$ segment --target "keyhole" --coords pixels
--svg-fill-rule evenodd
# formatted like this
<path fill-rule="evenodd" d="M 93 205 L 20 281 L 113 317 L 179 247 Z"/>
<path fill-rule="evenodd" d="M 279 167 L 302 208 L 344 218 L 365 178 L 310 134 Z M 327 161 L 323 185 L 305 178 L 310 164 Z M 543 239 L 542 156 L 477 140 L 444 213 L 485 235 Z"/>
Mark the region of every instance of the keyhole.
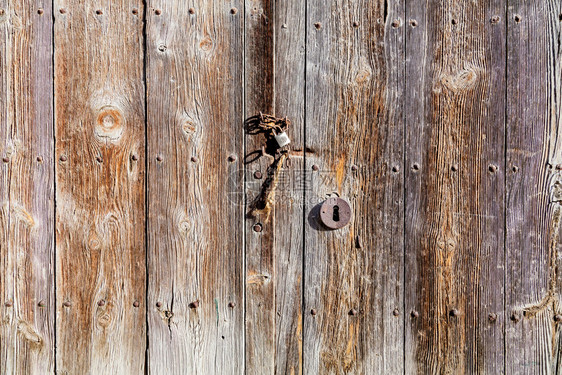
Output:
<path fill-rule="evenodd" d="M 333 221 L 335 222 L 339 222 L 340 218 L 339 211 L 339 206 L 335 205 L 333 209 Z"/>

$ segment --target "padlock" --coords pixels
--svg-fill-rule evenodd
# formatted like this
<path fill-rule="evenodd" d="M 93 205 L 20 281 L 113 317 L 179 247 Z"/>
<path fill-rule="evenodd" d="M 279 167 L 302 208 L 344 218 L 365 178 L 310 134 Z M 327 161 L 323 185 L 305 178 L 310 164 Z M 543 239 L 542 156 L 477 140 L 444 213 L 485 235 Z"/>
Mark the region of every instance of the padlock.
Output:
<path fill-rule="evenodd" d="M 288 136 L 285 132 L 282 132 L 274 136 L 274 138 L 277 143 L 279 148 L 283 147 L 287 145 L 291 142 Z"/>

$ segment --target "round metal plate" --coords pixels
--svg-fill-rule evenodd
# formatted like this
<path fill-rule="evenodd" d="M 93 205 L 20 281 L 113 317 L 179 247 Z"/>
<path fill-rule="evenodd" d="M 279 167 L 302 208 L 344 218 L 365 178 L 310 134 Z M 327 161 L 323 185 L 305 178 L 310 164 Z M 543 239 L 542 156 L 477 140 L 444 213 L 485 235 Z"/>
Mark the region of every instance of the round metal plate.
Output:
<path fill-rule="evenodd" d="M 345 226 L 349 223 L 351 216 L 351 210 L 350 206 L 347 201 L 341 198 L 337 197 L 328 198 L 320 207 L 320 219 L 323 224 L 328 228 L 333 229 L 337 229 L 341 228 Z"/>

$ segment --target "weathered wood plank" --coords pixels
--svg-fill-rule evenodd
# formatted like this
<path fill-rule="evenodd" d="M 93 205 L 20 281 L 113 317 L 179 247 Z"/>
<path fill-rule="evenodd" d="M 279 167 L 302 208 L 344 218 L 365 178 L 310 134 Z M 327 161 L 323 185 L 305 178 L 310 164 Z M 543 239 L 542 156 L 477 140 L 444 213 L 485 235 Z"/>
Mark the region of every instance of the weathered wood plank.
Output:
<path fill-rule="evenodd" d="M 55 0 L 55 49 L 56 177 L 57 341 L 57 372 L 69 373 L 143 373 L 146 336 L 144 300 L 145 294 L 145 170 L 144 155 L 145 133 L 143 69 L 143 6 L 141 0 L 83 2 Z"/>
<path fill-rule="evenodd" d="M 305 266 L 304 369 L 309 374 L 403 374 L 403 192 L 403 133 L 404 55 L 404 1 L 331 1 L 309 0 L 307 6 L 306 161 L 311 189 L 306 191 Z M 336 193 L 349 201 L 353 211 L 351 224 L 343 229 L 328 232 L 318 222 L 318 203 Z"/>
<path fill-rule="evenodd" d="M 555 316 L 562 313 L 560 302 L 560 248 L 559 244 L 562 155 L 560 121 L 560 83 L 561 75 L 560 44 L 560 19 L 561 5 L 559 1 L 545 0 L 530 2 L 510 0 L 508 9 L 507 58 L 507 122 L 506 251 L 506 374 L 548 374 L 561 372 L 560 350 L 561 336 L 559 323 L 562 317 L 555 321 Z"/>
<path fill-rule="evenodd" d="M 305 2 L 278 2 L 263 0 L 246 2 L 245 42 L 245 106 L 246 118 L 262 112 L 288 118 L 291 122 L 288 134 L 292 142 L 289 160 L 285 162 L 278 179 L 271 213 L 248 217 L 246 224 L 246 374 L 302 374 L 302 312 L 303 200 L 304 80 Z M 262 190 L 274 159 L 270 154 L 257 157 L 262 147 L 266 145 L 266 138 L 261 135 L 246 135 L 246 192 L 249 211 Z"/>
<path fill-rule="evenodd" d="M 41 374 L 52 373 L 54 369 L 54 212 L 52 74 L 52 26 L 51 1 L 28 1 L 2 0 L 0 4 L 0 160 L 0 304 L 0 374 Z"/>
<path fill-rule="evenodd" d="M 241 374 L 244 368 L 243 219 L 243 182 L 239 173 L 243 165 L 243 10 L 240 1 L 215 2 L 200 0 L 189 3 L 184 1 L 150 0 L 147 9 L 147 91 L 148 141 L 148 257 L 149 275 L 148 306 L 149 338 L 149 372 L 156 374 Z"/>
<path fill-rule="evenodd" d="M 406 373 L 502 373 L 504 368 L 503 348 L 504 306 L 504 230 L 505 42 L 505 0 L 460 1 L 448 0 L 437 3 L 407 2 L 406 73 L 406 287 L 405 291 L 406 321 Z"/>

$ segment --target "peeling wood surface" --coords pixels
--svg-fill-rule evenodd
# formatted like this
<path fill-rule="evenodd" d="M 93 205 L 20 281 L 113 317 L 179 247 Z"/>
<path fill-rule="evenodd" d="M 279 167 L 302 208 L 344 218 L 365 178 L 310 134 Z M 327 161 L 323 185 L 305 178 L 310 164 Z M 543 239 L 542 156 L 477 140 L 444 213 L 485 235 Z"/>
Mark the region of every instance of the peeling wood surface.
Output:
<path fill-rule="evenodd" d="M 54 240 L 53 236 L 54 214 L 54 192 L 52 80 L 52 30 L 51 3 L 46 1 L 0 1 L 0 241 L 0 374 L 52 373 L 54 369 Z"/>
<path fill-rule="evenodd" d="M 142 373 L 144 369 L 146 330 L 144 307 L 145 301 L 145 180 L 144 153 L 145 134 L 143 64 L 143 19 L 131 11 L 137 8 L 142 16 L 141 0 L 100 1 L 87 5 L 74 1 L 56 0 L 54 37 L 55 57 L 56 205 L 56 253 L 57 371 L 61 373 Z M 134 307 L 134 301 L 139 301 L 141 307 Z"/>
<path fill-rule="evenodd" d="M 379 0 L 240 1 L 118 0 L 84 1 L 0 0 L 0 373 L 15 374 L 243 374 L 555 374 L 561 372 L 560 239 L 562 151 L 560 144 L 560 3 L 552 0 L 446 0 L 439 2 Z M 260 112 L 289 118 L 290 151 L 279 166 L 272 155 L 261 155 L 264 136 L 245 133 L 244 120 Z M 319 204 L 332 195 L 349 200 L 352 213 L 350 225 L 330 232 L 319 221 Z M 250 215 L 252 204 L 273 170 L 279 173 L 270 214 Z"/>

